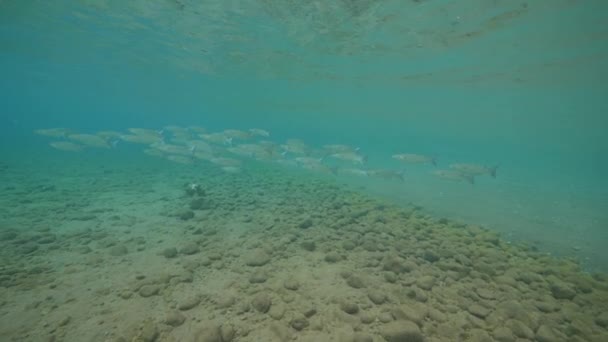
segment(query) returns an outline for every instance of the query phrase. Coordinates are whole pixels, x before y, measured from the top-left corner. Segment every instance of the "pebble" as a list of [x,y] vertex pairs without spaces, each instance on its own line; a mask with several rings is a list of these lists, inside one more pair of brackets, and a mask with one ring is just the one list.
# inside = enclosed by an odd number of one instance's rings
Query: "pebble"
[[309,322],[306,318],[302,317],[298,317],[293,319],[290,324],[292,328],[293,328],[298,331],[300,331],[305,328],[309,326]]
[[284,306],[285,305],[272,305],[268,313],[273,319],[278,320],[282,319],[284,316],[286,310]]
[[309,251],[314,251],[316,248],[316,243],[313,241],[305,241],[301,243],[301,247],[306,250]]
[[374,322],[375,321],[375,317],[372,315],[367,313],[363,313],[362,315],[361,313],[360,319],[363,324],[370,324]]
[[8,232],[1,233],[0,236],[0,241],[5,241],[14,240],[18,235],[16,232],[12,231],[6,231]]
[[369,335],[360,333],[358,333],[354,335],[352,339],[353,342],[373,342],[373,338]]
[[257,249],[249,253],[249,254],[246,258],[245,262],[247,266],[257,267],[262,266],[268,263],[271,259],[270,255],[264,250],[262,249]]
[[300,286],[299,282],[295,279],[294,278],[290,278],[286,280],[285,280],[283,285],[286,289],[294,291],[298,290]]
[[149,297],[158,294],[160,290],[160,286],[156,285],[144,285],[140,288],[139,293],[142,297]]
[[343,302],[340,307],[341,307],[341,310],[349,314],[355,314],[359,312],[359,308],[357,304],[348,302]]
[[171,326],[176,327],[181,325],[185,322],[186,318],[185,316],[178,311],[172,311],[167,314],[167,315],[165,319],[165,323]]
[[388,342],[424,342],[424,337],[420,331],[419,327],[414,323],[410,321],[400,320],[398,321],[393,321],[383,325],[380,329],[380,333],[384,339]]
[[271,299],[269,295],[265,293],[258,293],[254,298],[251,303],[254,308],[259,312],[263,313],[267,313],[268,312],[270,308],[272,303]]
[[364,282],[363,281],[360,277],[353,275],[349,276],[346,281],[349,286],[354,288],[357,289],[364,288],[365,286]]
[[59,323],[59,326],[64,326],[68,324],[71,320],[71,317],[69,316],[64,317]]
[[236,299],[234,295],[230,294],[224,294],[217,298],[216,297],[216,302],[215,302],[218,308],[224,309],[233,306],[236,301]]
[[378,316],[378,320],[383,323],[387,323],[393,321],[394,319],[391,313],[387,312],[383,312]]
[[179,310],[189,310],[195,307],[199,304],[201,300],[198,296],[191,296],[186,298],[179,302],[178,307]]
[[425,250],[422,254],[422,258],[427,261],[433,263],[439,261],[440,257],[436,252],[429,250]]
[[221,341],[224,342],[231,342],[234,338],[236,334],[236,332],[233,326],[229,324],[223,324],[220,328]]
[[185,245],[180,249],[180,253],[183,254],[187,255],[191,255],[199,252],[199,248],[197,244],[193,242],[190,242]]
[[249,282],[253,284],[257,284],[266,282],[268,278],[266,272],[262,271],[256,271],[258,272],[254,272],[249,278]]
[[192,342],[223,342],[223,339],[220,325],[216,323],[212,322],[206,322],[201,325],[201,327],[194,332]]
[[482,318],[482,319],[486,317],[490,314],[491,310],[484,307],[478,304],[473,304],[468,307],[468,312],[477,317]]
[[553,342],[562,341],[563,339],[559,337],[558,336],[552,328],[546,325],[541,325],[537,330],[535,337],[537,342]]
[[515,338],[512,333],[511,330],[506,327],[498,327],[492,331],[492,337],[496,340],[500,342],[514,342]]
[[335,263],[341,260],[342,260],[342,256],[336,252],[330,252],[324,257],[325,261],[331,263]]
[[515,320],[511,319],[506,322],[505,326],[509,328],[513,333],[516,336],[523,339],[534,340],[535,336],[535,335],[534,331],[527,326],[522,322]]
[[38,246],[36,244],[32,243],[26,243],[28,244],[24,244],[20,249],[22,254],[29,254],[37,250],[38,248]]
[[177,250],[175,247],[171,247],[163,250],[162,255],[167,258],[173,258],[177,256]]
[[383,264],[383,269],[386,271],[391,271],[397,274],[410,272],[418,266],[416,264],[410,261],[406,261],[400,257],[394,256],[386,258]]
[[380,305],[386,302],[387,301],[387,297],[385,293],[379,290],[371,290],[368,294],[369,299],[376,305]]
[[416,281],[416,285],[420,288],[426,290],[431,290],[435,283],[435,278],[432,276],[428,275],[420,277]]
[[482,299],[491,300],[495,299],[496,297],[494,291],[484,288],[477,288],[475,291]]
[[195,214],[192,210],[187,210],[180,212],[177,216],[182,220],[189,220],[193,218],[194,218]]
[[37,243],[42,244],[49,244],[55,241],[56,240],[56,236],[53,234],[48,234],[41,236],[37,241]]
[[576,291],[565,283],[555,283],[550,286],[550,288],[551,292],[556,299],[563,299],[572,300],[576,295]]
[[127,254],[128,252],[128,250],[126,246],[122,245],[116,245],[111,248],[109,253],[113,256],[123,256]]
[[309,218],[304,220],[298,224],[298,228],[302,229],[306,229],[311,227],[313,224],[313,223],[312,219]]

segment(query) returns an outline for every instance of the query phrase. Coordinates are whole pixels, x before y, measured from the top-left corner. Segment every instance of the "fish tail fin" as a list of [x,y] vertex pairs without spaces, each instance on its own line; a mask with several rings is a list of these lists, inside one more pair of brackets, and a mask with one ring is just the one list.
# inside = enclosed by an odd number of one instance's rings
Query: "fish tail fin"
[[463,177],[469,184],[474,185],[475,183],[475,179],[473,175],[467,174],[463,174]]
[[324,160],[327,159],[327,158],[332,156],[332,153],[330,152],[327,152],[323,153],[322,157],[320,158]]
[[497,164],[492,167],[489,167],[488,169],[489,173],[492,178],[496,178],[497,172],[498,167],[499,169],[500,164]]
[[431,164],[436,167],[437,167],[437,164],[436,157],[431,157]]
[[402,169],[400,169],[402,170],[398,172],[398,177],[401,182],[404,182],[405,181],[405,177],[406,169],[404,168]]

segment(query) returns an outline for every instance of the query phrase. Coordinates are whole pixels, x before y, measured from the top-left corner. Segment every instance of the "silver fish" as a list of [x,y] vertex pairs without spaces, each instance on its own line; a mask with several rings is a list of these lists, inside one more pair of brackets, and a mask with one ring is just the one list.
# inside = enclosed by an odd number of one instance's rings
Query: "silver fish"
[[253,129],[249,129],[249,131],[251,134],[251,135],[263,137],[269,137],[270,135],[271,134],[267,131],[262,129],[256,128],[251,128]]
[[34,133],[39,135],[56,138],[65,138],[70,132],[68,129],[64,128],[52,128],[48,129],[38,129],[34,131]]
[[376,177],[388,180],[396,179],[402,181],[403,183],[404,179],[405,170],[397,171],[395,170],[380,169],[376,170],[371,170],[367,171],[368,176]]
[[329,157],[335,158],[341,160],[350,162],[361,165],[366,163],[367,161],[367,156],[364,156],[359,154],[355,152],[346,152],[342,153],[338,153],[330,154]]
[[418,163],[418,164],[429,163],[435,166],[437,165],[434,157],[423,155],[405,153],[407,154],[396,154],[392,155],[392,158],[403,162],[415,164]]
[[361,149],[357,147],[352,147],[347,145],[339,144],[331,144],[329,145],[325,145],[323,146],[323,150],[330,154],[343,153],[355,153],[357,152]]
[[454,170],[435,170],[431,173],[435,176],[444,179],[456,181],[465,181],[471,184],[475,184],[475,180],[473,175],[467,174]]
[[459,163],[451,164],[450,167],[452,169],[460,172],[466,174],[474,176],[483,175],[488,175],[492,177],[492,178],[496,178],[497,168],[498,170],[499,164],[492,167],[489,167],[477,164]]
[[367,177],[369,176],[369,172],[366,170],[355,168],[340,168],[342,169],[338,169],[338,173],[341,174],[348,174],[358,176],[362,176]]
[[233,138],[227,136],[223,133],[211,133],[207,134],[199,134],[199,137],[207,141],[215,144],[219,144],[231,146]]
[[73,140],[83,145],[90,146],[90,147],[109,148],[110,144],[104,139],[96,135],[88,134],[71,134],[67,136],[68,139]]
[[64,151],[75,152],[79,152],[83,150],[83,146],[81,145],[70,142],[64,141],[60,141],[58,142],[51,142],[50,145],[51,146],[56,149]]

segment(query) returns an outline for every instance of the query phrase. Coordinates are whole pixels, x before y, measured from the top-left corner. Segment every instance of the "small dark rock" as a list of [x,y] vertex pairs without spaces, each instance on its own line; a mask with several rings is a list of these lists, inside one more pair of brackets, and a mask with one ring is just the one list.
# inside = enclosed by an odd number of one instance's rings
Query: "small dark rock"
[[196,198],[191,201],[189,206],[191,210],[202,210],[211,208],[211,206],[209,202],[203,198]]
[[177,250],[175,247],[171,247],[163,250],[162,255],[166,257],[167,258],[173,258],[177,256]]
[[352,287],[358,289],[366,287],[363,281],[360,277],[353,275],[346,279],[347,284]]
[[422,254],[422,258],[427,261],[433,263],[439,260],[440,259],[439,255],[435,252],[430,250],[425,250]]
[[38,248],[38,246],[36,244],[32,243],[26,243],[28,244],[24,244],[21,248],[21,253],[25,254],[29,254],[37,250]]
[[1,234],[0,235],[0,241],[7,241],[15,239],[18,235],[16,232],[12,231],[8,231]]
[[284,284],[283,284],[286,289],[294,291],[298,289],[300,285],[298,281],[297,280],[293,278],[288,278],[290,279],[285,280]]
[[296,318],[292,320],[290,324],[292,328],[293,328],[298,331],[300,331],[305,328],[309,326],[309,323],[307,319],[302,317],[298,318]]
[[75,251],[81,254],[87,254],[91,252],[93,250],[88,246],[80,246],[75,248]]
[[123,256],[127,254],[128,253],[128,249],[123,245],[116,245],[111,248],[109,252],[111,256]]
[[569,300],[573,299],[576,295],[576,291],[569,286],[565,284],[559,283],[555,283],[550,286],[550,288],[554,298],[559,299],[565,299]]
[[301,243],[302,248],[308,251],[313,251],[316,249],[316,245],[314,241],[305,241]]
[[335,252],[329,252],[325,257],[325,261],[330,263],[334,263],[339,261],[342,260],[342,256],[339,254]]
[[194,212],[190,210],[185,210],[187,211],[180,212],[178,215],[178,217],[182,220],[189,220],[193,218],[194,218],[195,214]]
[[370,336],[365,334],[359,333],[357,333],[353,338],[352,342],[373,342],[373,338]]
[[196,253],[199,252],[199,248],[197,244],[193,242],[189,242],[191,243],[188,243],[180,249],[180,253],[183,254],[187,255],[191,255]]
[[312,219],[308,218],[309,219],[306,219],[300,223],[298,224],[298,228],[305,229],[310,228],[313,224],[313,223]]
[[340,309],[349,314],[355,314],[359,312],[359,308],[357,304],[353,303],[345,302],[343,302],[340,307],[342,308]]
[[384,274],[384,278],[386,281],[390,283],[394,283],[398,280],[398,276],[393,272],[387,272],[385,273]]

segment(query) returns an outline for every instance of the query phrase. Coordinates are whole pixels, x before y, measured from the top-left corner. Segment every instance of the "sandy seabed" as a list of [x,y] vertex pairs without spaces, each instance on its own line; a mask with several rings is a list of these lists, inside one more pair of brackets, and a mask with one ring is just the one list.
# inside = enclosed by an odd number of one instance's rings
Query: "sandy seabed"
[[584,273],[574,261],[554,258],[529,246],[507,244],[498,234],[476,225],[431,217],[415,206],[401,207],[370,197],[327,178],[269,168],[253,168],[239,174],[227,174],[211,168],[91,168],[71,166],[34,174],[4,166],[0,211],[0,334],[2,341],[194,341],[215,342],[244,341],[335,341],[339,342],[482,341],[608,341],[608,276]]

